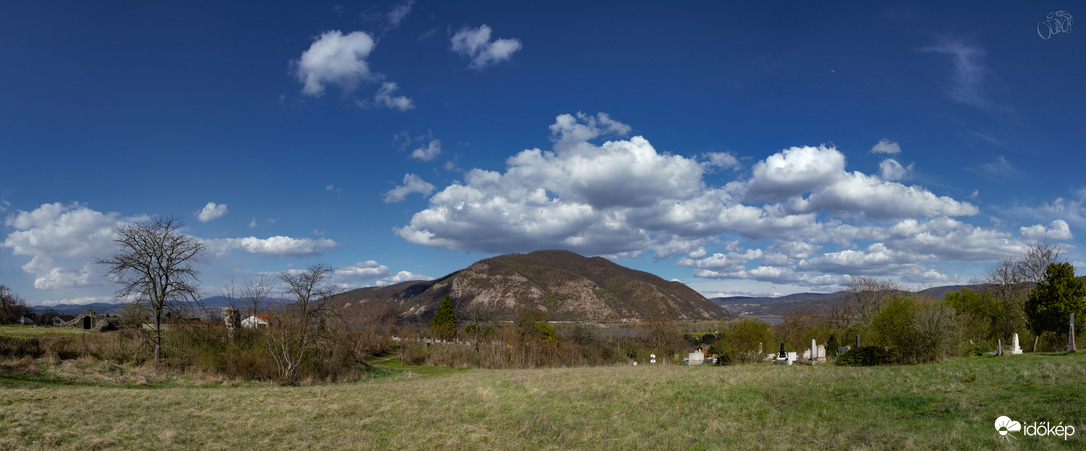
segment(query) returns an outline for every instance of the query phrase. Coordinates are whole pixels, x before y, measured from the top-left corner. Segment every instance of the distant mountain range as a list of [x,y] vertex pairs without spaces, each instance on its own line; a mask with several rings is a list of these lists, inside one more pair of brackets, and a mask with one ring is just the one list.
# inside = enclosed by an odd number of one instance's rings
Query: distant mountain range
[[[127,303],[90,303],[88,304],[64,304],[37,306],[31,306],[31,310],[35,313],[40,314],[45,312],[51,310],[63,315],[78,315],[90,310],[104,314],[118,314]],[[204,308],[216,310],[222,307],[230,306],[230,300],[223,296],[215,296],[201,299],[200,303]],[[276,305],[286,302],[282,299],[270,299],[266,301],[268,305]],[[234,304],[240,307],[244,306],[242,301],[235,299]]]
[[[668,281],[652,274],[627,268],[600,257],[587,258],[571,252],[550,250],[500,256],[481,260],[466,268],[432,281],[411,281],[383,287],[360,288],[337,295],[337,303],[365,303],[380,306],[395,314],[403,321],[426,321],[433,315],[443,296],[451,296],[459,310],[485,307],[501,318],[512,319],[521,307],[536,306],[548,312],[553,321],[636,321],[656,317],[684,320],[728,319],[738,316],[779,316],[792,309],[807,307],[821,312],[833,301],[848,292],[822,293],[799,293],[776,297],[731,296],[708,299],[681,283]],[[89,310],[101,313],[119,313],[124,304],[110,303],[64,304],[31,307],[36,314],[52,309],[63,315],[77,315]],[[921,290],[919,294],[942,300],[947,293],[965,288],[980,290],[984,285],[950,285]],[[215,296],[201,300],[202,305],[214,312],[230,303],[226,297]],[[273,304],[288,302],[280,299],[268,301]]]
[[486,311],[499,319],[512,319],[523,307],[534,306],[546,311],[551,320],[605,322],[637,321],[657,317],[679,320],[721,320],[735,317],[683,283],[665,280],[652,274],[627,268],[600,257],[587,258],[569,251],[546,250],[523,254],[505,255],[481,260],[468,267],[435,280],[406,282],[390,286],[358,289],[339,295],[342,302],[374,304],[385,307],[404,321],[427,321],[432,318],[442,298],[449,296],[459,312]]
[[[737,296],[710,298],[712,302],[725,308],[730,312],[740,316],[779,316],[790,310],[801,308],[810,308],[821,313],[828,305],[839,297],[847,294],[846,290],[833,293],[799,293],[778,297],[757,297]],[[960,290],[966,288],[973,290],[980,290],[983,285],[951,285],[931,288],[919,291],[918,294],[939,300],[944,300],[946,293]]]

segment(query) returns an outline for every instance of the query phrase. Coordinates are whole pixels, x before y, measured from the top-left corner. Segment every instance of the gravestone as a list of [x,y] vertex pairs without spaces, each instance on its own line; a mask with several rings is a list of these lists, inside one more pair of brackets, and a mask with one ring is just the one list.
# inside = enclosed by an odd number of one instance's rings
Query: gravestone
[[1075,313],[1070,313],[1068,345],[1067,350],[1070,352],[1077,352],[1077,349],[1075,341],[1074,315]]
[[812,353],[810,349],[805,349],[802,355],[802,359],[810,361],[811,359],[812,361]]
[[1013,336],[1012,346],[1011,350],[1011,354],[1014,355],[1022,354],[1023,352],[1019,344],[1019,337],[1016,332]]
[[693,352],[689,353],[687,361],[689,365],[700,365],[704,363],[705,356],[700,350],[696,350]]
[[820,363],[825,363],[828,359],[826,350],[825,345],[818,345],[817,350],[817,354],[816,361]]
[[783,342],[781,345],[781,351],[777,358],[772,362],[776,365],[792,365],[798,358],[797,353],[793,352],[785,352],[784,349]]

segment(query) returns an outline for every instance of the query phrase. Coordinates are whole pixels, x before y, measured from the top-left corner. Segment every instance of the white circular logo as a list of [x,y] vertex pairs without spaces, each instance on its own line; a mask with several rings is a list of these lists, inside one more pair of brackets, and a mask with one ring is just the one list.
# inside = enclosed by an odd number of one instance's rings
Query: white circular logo
[[996,429],[1001,436],[1006,436],[1010,432],[1020,432],[1022,427],[1020,423],[1012,420],[1006,416],[1001,416],[996,419],[994,425]]

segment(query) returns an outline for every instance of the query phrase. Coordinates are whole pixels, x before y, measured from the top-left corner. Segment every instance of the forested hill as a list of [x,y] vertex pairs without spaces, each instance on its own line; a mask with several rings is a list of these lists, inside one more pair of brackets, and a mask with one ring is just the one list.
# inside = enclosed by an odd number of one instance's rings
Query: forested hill
[[510,319],[523,307],[536,306],[548,312],[551,320],[612,322],[637,321],[657,317],[679,320],[715,320],[728,319],[734,316],[684,284],[665,280],[652,274],[627,268],[600,257],[587,258],[572,252],[550,250],[521,254],[505,255],[481,260],[468,267],[435,280],[407,282],[389,286],[353,290],[338,296],[344,302],[376,304],[387,308],[405,321],[424,320],[432,317],[443,297],[451,296],[459,315],[482,312],[494,317]]

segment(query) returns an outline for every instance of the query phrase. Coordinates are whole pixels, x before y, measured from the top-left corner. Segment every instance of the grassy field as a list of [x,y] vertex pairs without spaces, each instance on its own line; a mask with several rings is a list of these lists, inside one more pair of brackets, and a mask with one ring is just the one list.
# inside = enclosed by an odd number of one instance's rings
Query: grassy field
[[76,336],[86,331],[72,327],[37,327],[29,325],[0,325],[0,335],[21,338],[41,336]]
[[[466,448],[537,449],[570,448],[792,449],[901,448],[905,449],[1086,448],[1086,353],[970,358],[944,364],[859,368],[820,366],[661,367],[657,366],[526,370],[446,370],[405,367],[399,370],[393,358],[382,363],[376,377],[361,383],[299,387],[283,387],[244,383],[211,384],[172,379],[159,382],[145,370],[103,367],[101,363],[70,361],[29,376],[0,372],[0,449],[117,447],[134,448]],[[1066,441],[1061,437],[1030,437],[1018,432],[1004,439],[994,429],[994,420],[1003,414],[1025,425],[1042,422],[1075,426],[1077,432]],[[116,372],[116,377],[95,380],[85,374]]]

